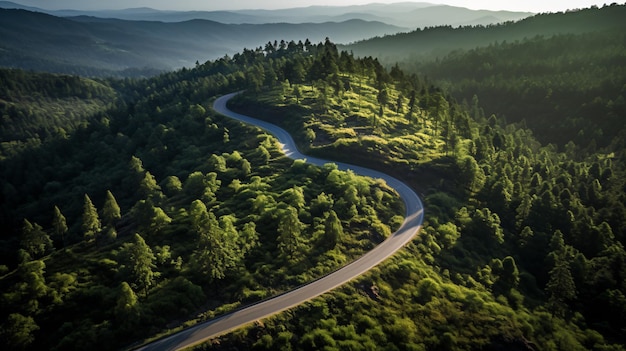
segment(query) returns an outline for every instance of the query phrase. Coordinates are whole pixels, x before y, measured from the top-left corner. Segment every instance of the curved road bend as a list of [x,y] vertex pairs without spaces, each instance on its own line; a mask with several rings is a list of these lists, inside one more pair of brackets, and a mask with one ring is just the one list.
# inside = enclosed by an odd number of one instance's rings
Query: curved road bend
[[[360,258],[330,274],[319,279],[288,292],[235,311],[221,317],[201,323],[195,326],[141,347],[137,350],[177,350],[198,344],[258,320],[281,312],[314,298],[351,280],[363,274],[396,252],[408,243],[420,229],[423,221],[423,206],[421,200],[414,191],[405,184],[394,178],[383,173],[362,167],[335,162],[341,170],[351,170],[360,175],[384,179],[390,187],[394,188],[403,200],[406,208],[405,220],[399,229],[383,242]],[[238,93],[232,93],[219,98],[215,102],[213,107],[217,112],[234,119],[257,126],[276,136],[282,147],[282,151],[289,157],[295,159],[304,159],[309,163],[320,166],[331,161],[305,156],[298,151],[292,138],[285,130],[272,124],[230,111],[226,106],[227,102]]]

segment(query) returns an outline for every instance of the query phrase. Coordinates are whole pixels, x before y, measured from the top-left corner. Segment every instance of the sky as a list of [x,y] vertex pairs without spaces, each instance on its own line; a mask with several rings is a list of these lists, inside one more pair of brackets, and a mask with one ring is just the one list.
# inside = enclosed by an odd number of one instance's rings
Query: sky
[[[208,11],[215,10],[252,9],[271,9],[303,7],[315,5],[332,6],[355,5],[375,2],[379,3],[412,2],[408,0],[279,0],[174,0],[109,0],[105,1],[99,0],[7,0],[20,4],[42,8],[50,10],[63,9],[92,10],[133,8],[138,7],[149,7],[164,10],[204,10]],[[553,12],[564,11],[569,9],[584,8],[594,5],[602,7],[605,3],[609,4],[614,1],[572,0],[502,0],[498,1],[488,0],[424,0],[415,2],[425,2],[463,7],[474,9],[501,10],[535,12]]]

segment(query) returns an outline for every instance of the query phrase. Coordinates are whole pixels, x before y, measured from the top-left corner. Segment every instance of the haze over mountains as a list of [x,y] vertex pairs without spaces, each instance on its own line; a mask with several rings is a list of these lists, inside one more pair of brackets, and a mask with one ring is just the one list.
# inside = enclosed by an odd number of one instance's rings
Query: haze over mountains
[[427,59],[444,56],[455,50],[466,50],[490,45],[495,43],[528,39],[538,36],[550,37],[555,35],[576,34],[605,31],[626,31],[626,9],[622,6],[606,6],[583,11],[570,11],[563,13],[540,14],[515,22],[486,27],[480,26],[459,28],[433,28],[396,34],[380,38],[373,38],[357,42],[343,47],[344,50],[348,50],[359,56],[371,56],[376,57],[384,63],[389,64],[408,60]]
[[76,11],[72,10],[50,11],[25,6],[0,0],[0,66],[85,75],[128,75],[130,71],[141,70],[145,73],[191,66],[197,61],[202,62],[239,52],[244,48],[255,48],[263,46],[269,41],[311,40],[314,44],[328,37],[335,42],[346,44],[365,39],[410,31],[416,28],[444,25],[482,25],[520,19],[532,15],[528,13],[481,11],[422,3],[375,4],[341,7],[324,7],[320,6],[279,10],[257,10],[193,12],[162,11],[146,8],[105,11]]
[[120,10],[87,11],[83,10],[47,10],[25,6],[7,1],[0,1],[0,8],[15,9],[24,9],[32,11],[41,12],[60,17],[89,16],[103,18],[112,18],[130,20],[173,22],[178,22],[199,19],[209,20],[227,24],[309,23],[339,22],[356,19],[380,22],[399,27],[412,29],[445,24],[453,26],[479,24],[488,24],[520,19],[533,14],[529,12],[521,12],[476,10],[424,2],[404,2],[389,4],[371,3],[373,4],[346,6],[315,6],[274,10],[243,10],[221,11],[166,11],[143,7]]

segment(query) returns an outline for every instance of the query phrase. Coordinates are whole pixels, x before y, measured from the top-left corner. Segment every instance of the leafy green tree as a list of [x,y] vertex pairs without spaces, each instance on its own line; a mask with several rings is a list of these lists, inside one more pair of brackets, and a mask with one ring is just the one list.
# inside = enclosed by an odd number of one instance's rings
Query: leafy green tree
[[101,231],[101,224],[96,207],[93,204],[89,196],[86,193],[84,196],[84,201],[82,217],[81,227],[85,241],[90,241],[97,238]]
[[39,257],[49,251],[53,246],[52,241],[48,235],[41,226],[36,223],[33,224],[26,219],[24,219],[20,241],[21,247],[32,257]]
[[53,234],[55,238],[58,238],[64,247],[66,244],[66,234],[68,233],[69,229],[67,225],[65,216],[61,212],[59,208],[55,205],[53,214],[52,225]]
[[151,249],[140,234],[135,234],[132,242],[123,244],[119,253],[120,261],[123,265],[121,268],[123,279],[129,281],[134,288],[139,290],[143,290],[147,297],[149,288],[153,285],[159,274],[154,271],[156,258]]

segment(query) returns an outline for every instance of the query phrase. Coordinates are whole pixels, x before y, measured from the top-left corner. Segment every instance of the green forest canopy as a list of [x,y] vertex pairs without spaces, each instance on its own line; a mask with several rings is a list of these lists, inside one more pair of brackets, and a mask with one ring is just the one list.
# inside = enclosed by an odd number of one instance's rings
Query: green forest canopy
[[[308,152],[361,163],[396,174],[426,195],[427,224],[409,248],[356,282],[294,310],[221,338],[220,344],[200,348],[319,349],[490,349],[530,346],[548,350],[622,349],[626,304],[624,278],[625,185],[623,141],[595,149],[560,151],[537,141],[529,129],[507,123],[496,115],[485,116],[478,99],[462,104],[423,78],[403,72],[397,65],[388,71],[374,58],[357,59],[328,42],[317,44],[294,42],[260,48],[151,79],[101,82],[118,93],[113,107],[84,114],[88,122],[64,138],[56,136],[11,153],[1,164],[3,234],[2,337],[5,344],[24,349],[118,348],[162,330],[174,318],[192,318],[204,307],[199,319],[208,318],[307,281],[339,266],[388,235],[402,212],[398,199],[382,184],[336,170],[331,164],[319,168],[284,159],[269,136],[218,116],[206,108],[211,96],[247,88],[235,109],[254,108],[255,113],[287,128]],[[333,212],[341,222],[343,235],[337,233]]]

